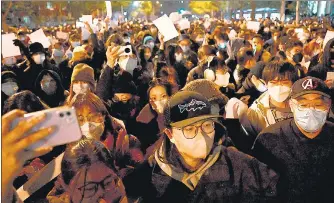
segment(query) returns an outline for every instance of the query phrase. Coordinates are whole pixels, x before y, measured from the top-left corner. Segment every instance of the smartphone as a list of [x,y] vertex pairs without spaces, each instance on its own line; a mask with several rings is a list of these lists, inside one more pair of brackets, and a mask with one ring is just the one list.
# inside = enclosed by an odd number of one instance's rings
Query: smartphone
[[28,149],[32,150],[41,147],[52,147],[69,143],[77,141],[82,138],[82,134],[80,128],[79,122],[78,122],[75,109],[72,107],[59,107],[57,108],[53,108],[41,111],[26,114],[22,117],[14,120],[12,123],[11,128],[14,128],[20,121],[29,119],[30,118],[42,114],[40,113],[45,113],[46,117],[43,121],[34,127],[28,132],[25,134],[28,135],[37,131],[42,128],[48,128],[46,127],[56,126],[55,131],[41,141],[37,142],[29,147]]
[[127,46],[122,46],[119,51],[120,52],[124,52],[119,56],[125,56],[133,54],[132,53],[132,49],[131,45],[125,45]]

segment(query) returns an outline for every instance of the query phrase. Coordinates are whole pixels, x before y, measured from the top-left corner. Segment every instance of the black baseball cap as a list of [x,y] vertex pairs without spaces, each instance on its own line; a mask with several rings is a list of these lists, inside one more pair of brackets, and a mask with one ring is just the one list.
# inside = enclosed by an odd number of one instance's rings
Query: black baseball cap
[[296,81],[293,85],[291,89],[291,98],[293,98],[293,99],[306,94],[310,94],[314,93],[322,95],[326,97],[331,98],[330,94],[331,96],[330,90],[327,86],[324,81],[318,78],[308,76],[308,77],[303,78]]
[[170,98],[164,111],[165,122],[166,126],[170,126],[179,128],[193,124],[199,121],[211,118],[223,117],[219,115],[211,114],[211,105],[209,101],[205,97],[200,94],[196,92],[190,91],[180,91],[175,94]]

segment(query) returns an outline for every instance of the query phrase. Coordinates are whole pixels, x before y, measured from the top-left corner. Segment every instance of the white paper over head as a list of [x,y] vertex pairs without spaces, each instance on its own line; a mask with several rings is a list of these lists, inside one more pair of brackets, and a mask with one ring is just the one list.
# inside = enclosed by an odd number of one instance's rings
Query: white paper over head
[[93,23],[92,15],[82,15],[82,22],[88,22],[91,26]]
[[60,39],[68,40],[69,38],[69,34],[64,32],[58,31],[56,32],[56,36],[59,40]]
[[90,32],[84,27],[82,27],[81,30],[82,31],[81,34],[82,40],[88,40],[90,36]]
[[327,72],[327,76],[326,80],[333,80],[334,82],[334,72]]
[[174,24],[178,22],[178,21],[182,19],[182,15],[181,15],[177,12],[172,12],[169,16],[169,17]]
[[154,25],[158,28],[159,32],[164,36],[164,42],[168,41],[178,36],[179,34],[176,29],[173,23],[167,15],[166,14],[153,21]]
[[190,27],[190,23],[188,19],[181,19],[178,23],[180,27],[180,31],[181,30],[189,29]]
[[323,42],[323,47],[324,49],[328,41],[334,38],[334,31],[327,31],[326,35]]
[[50,38],[47,38],[42,29],[40,29],[34,32],[29,35],[30,41],[33,43],[38,42],[42,44],[44,48],[49,48],[49,47],[51,44],[50,40],[48,39]]
[[83,22],[76,21],[76,28],[80,28],[81,26],[81,28],[85,26]]
[[112,6],[110,1],[105,1],[106,6],[107,14],[108,17],[112,17]]
[[16,37],[14,33],[9,33],[11,34],[3,34],[2,37],[2,54],[4,58],[9,57],[21,55],[19,47],[18,47],[13,44],[13,40],[17,38]]
[[247,29],[252,30],[255,32],[257,32],[260,28],[260,22],[254,21],[247,21],[247,25],[246,23]]

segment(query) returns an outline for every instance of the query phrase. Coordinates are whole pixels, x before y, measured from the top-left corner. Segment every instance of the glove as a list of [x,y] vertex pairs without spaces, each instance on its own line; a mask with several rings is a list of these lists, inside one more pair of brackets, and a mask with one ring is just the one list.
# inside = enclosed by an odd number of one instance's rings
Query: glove
[[16,46],[20,47],[24,47],[25,46],[20,40],[16,39],[12,41],[15,43],[12,43]]

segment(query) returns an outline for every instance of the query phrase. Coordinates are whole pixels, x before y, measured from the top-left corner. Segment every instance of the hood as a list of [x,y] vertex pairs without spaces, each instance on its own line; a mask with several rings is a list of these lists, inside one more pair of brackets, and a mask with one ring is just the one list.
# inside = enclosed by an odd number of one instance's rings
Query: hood
[[324,47],[323,59],[323,63],[326,67],[330,67],[330,47],[334,42],[334,38],[330,40],[329,40]]
[[[49,105],[53,107],[54,106],[58,106],[59,102],[64,100],[65,98],[64,94],[65,90],[62,84],[60,76],[55,72],[51,70],[44,70],[40,72],[40,73],[37,77],[35,83],[35,92],[37,96],[38,96]],[[56,93],[54,96],[50,96],[44,93],[44,92],[41,88],[40,83],[44,75],[47,75],[45,74],[50,74],[52,78],[56,81],[57,85],[57,88]]]
[[3,71],[1,74],[1,83],[5,83],[7,81],[11,81],[15,82],[19,85],[17,76],[14,72],[10,71]]

